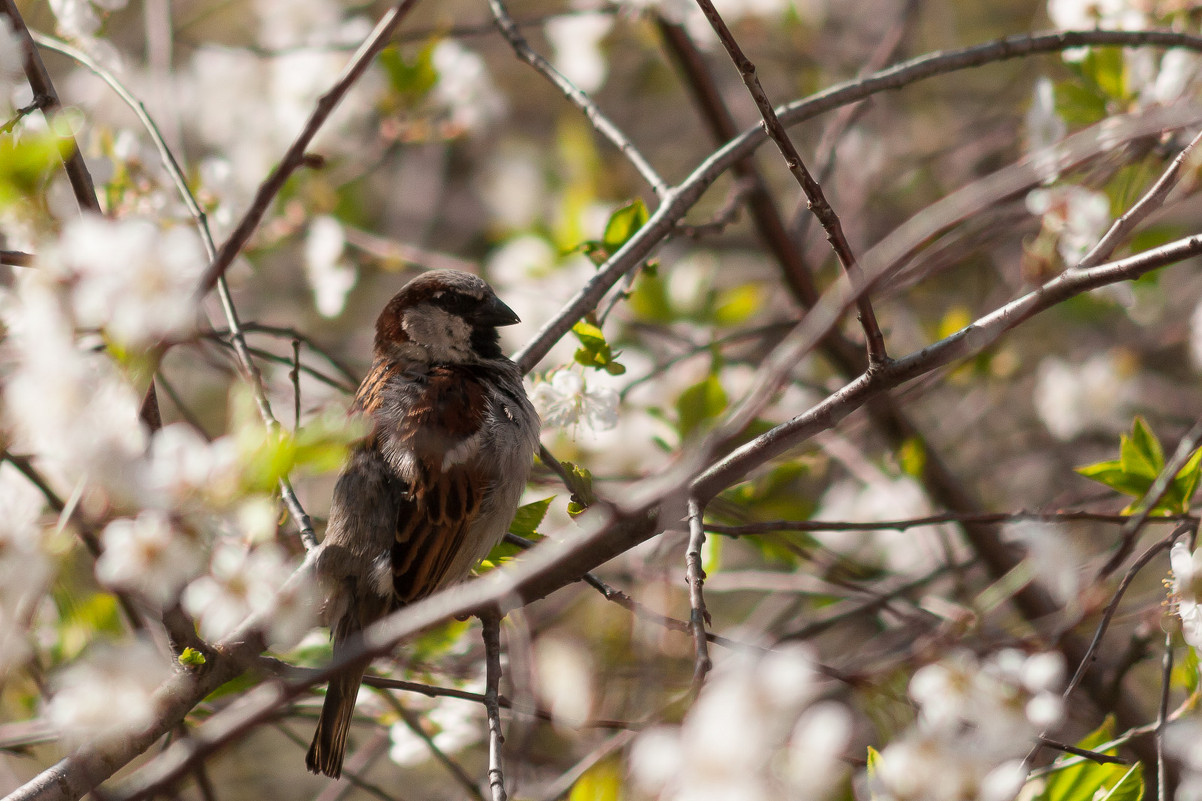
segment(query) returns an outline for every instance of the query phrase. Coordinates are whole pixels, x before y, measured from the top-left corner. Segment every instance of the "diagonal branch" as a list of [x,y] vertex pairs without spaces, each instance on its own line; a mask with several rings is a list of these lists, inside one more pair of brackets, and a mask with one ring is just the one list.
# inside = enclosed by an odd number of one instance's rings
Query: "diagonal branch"
[[511,16],[502,0],[488,0],[497,26],[518,57],[539,72],[558,88],[570,102],[583,112],[596,131],[617,148],[650,186],[658,198],[664,198],[668,193],[670,188],[650,163],[623,132],[607,117],[587,94],[576,86],[544,58],[532,49]]
[[[826,232],[827,238],[846,273],[856,282],[860,279],[859,267],[842,228],[841,220],[826,198],[820,186],[809,171],[787,133],[757,77],[754,63],[747,57],[713,4],[712,0],[696,0],[734,64],[761,114],[765,131],[784,157],[787,167],[804,192],[810,209]],[[865,293],[856,300],[859,318],[865,334],[870,369],[888,361],[884,340],[869,299]]]
[[278,193],[292,174],[305,163],[306,150],[320,129],[350,89],[366,70],[374,58],[386,45],[403,20],[419,0],[402,0],[384,15],[353,56],[333,86],[319,98],[316,107],[272,174],[261,184],[250,206],[233,232],[217,253],[197,288],[197,294],[202,296],[212,289],[247,243]]

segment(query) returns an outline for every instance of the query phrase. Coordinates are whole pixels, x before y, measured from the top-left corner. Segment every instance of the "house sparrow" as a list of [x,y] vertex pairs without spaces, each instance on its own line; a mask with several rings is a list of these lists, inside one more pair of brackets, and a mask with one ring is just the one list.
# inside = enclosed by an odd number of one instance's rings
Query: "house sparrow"
[[[393,610],[463,579],[506,533],[526,483],[538,441],[539,419],[524,391],[518,367],[501,353],[497,328],[520,320],[478,276],[442,269],[413,279],[392,298],[377,319],[373,365],[357,391],[350,413],[364,416],[370,431],[351,454],[335,487],[328,527],[314,564],[326,598],[323,613],[330,626],[336,660],[360,631]],[[365,659],[331,679],[307,761],[309,771],[339,777],[358,688],[368,663]]]

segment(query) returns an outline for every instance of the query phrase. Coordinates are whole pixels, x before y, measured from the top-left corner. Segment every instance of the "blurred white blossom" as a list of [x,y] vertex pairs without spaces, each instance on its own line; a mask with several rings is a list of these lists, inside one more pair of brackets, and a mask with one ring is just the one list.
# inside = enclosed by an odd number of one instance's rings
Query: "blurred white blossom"
[[572,13],[551,18],[545,25],[545,34],[553,50],[552,65],[578,88],[587,93],[594,92],[604,84],[608,70],[608,64],[600,46],[602,40],[613,27],[613,15],[594,13]]
[[[1137,3],[1127,0],[1048,0],[1047,8],[1049,17],[1055,27],[1062,29],[1081,30],[1103,29],[1110,30],[1137,30],[1147,27],[1148,19]],[[1089,48],[1071,48],[1063,52],[1062,57],[1067,61],[1081,61]]]
[[[482,740],[484,727],[482,712],[477,705],[444,698],[427,700],[415,698],[412,703],[420,710],[420,719],[423,729],[431,738],[435,746],[444,753],[452,755]],[[432,758],[430,747],[402,720],[392,725],[389,731],[390,746],[389,757],[396,764],[407,767],[420,764]],[[483,692],[483,682],[463,689]]]
[[1011,648],[984,659],[964,650],[917,670],[908,689],[920,712],[915,726],[880,751],[868,781],[875,801],[1011,801],[1021,790],[1026,774],[1021,761],[1040,731],[1062,719],[1064,709],[1059,693],[1064,677],[1063,659],[1055,653],[1027,655]]
[[1134,388],[1124,374],[1113,354],[1107,352],[1092,355],[1080,363],[1069,363],[1057,357],[1046,357],[1039,365],[1034,395],[1035,410],[1049,431],[1058,439],[1067,441],[1084,432],[1097,430],[1108,432],[1121,429],[1127,423],[1128,413],[1134,400]]
[[236,443],[228,436],[208,442],[188,423],[172,423],[154,433],[146,460],[142,502],[148,506],[185,512],[209,502],[225,505],[233,501],[238,495],[241,472]]
[[593,701],[591,656],[585,648],[570,639],[545,635],[536,641],[534,654],[537,679],[534,683],[538,695],[556,723],[569,727],[579,727],[585,723],[592,710]]
[[[844,775],[842,756],[851,732],[848,710],[831,702],[810,706],[820,687],[807,651],[797,646],[767,653],[758,659],[736,657],[714,672],[679,728],[657,727],[640,734],[631,755],[631,772],[638,785],[662,799],[767,801],[771,799],[803,797],[817,801],[830,792]],[[816,740],[823,744],[817,750],[805,747]]]
[[1109,200],[1105,194],[1077,186],[1058,186],[1033,190],[1026,196],[1026,205],[1031,214],[1042,217],[1044,228],[1057,236],[1058,251],[1066,266],[1071,267],[1076,266],[1092,247],[1102,238],[1112,221]]
[[149,643],[138,641],[124,646],[97,645],[82,659],[65,668],[52,682],[54,693],[47,707],[47,717],[69,746],[86,744],[97,747],[146,729],[157,717],[152,694],[171,676],[171,668]]
[[315,217],[310,224],[304,247],[306,275],[314,293],[316,308],[324,317],[336,317],[343,311],[349,291],[355,286],[358,279],[358,270],[345,256],[346,237],[342,225],[336,218],[326,215]]
[[1062,527],[1053,523],[1041,521],[1019,521],[1005,525],[1003,532],[1004,540],[1020,544],[1026,551],[1026,559],[1042,586],[1067,610],[1074,610],[1080,587],[1079,566],[1083,563],[1080,555],[1076,552]]
[[[838,481],[825,491],[812,518],[817,521],[848,521],[860,523],[919,517],[931,514],[932,510],[925,492],[908,474],[895,477],[878,474],[857,479]],[[814,536],[833,551],[870,564],[886,566],[892,571],[913,575],[925,572],[945,558],[946,552],[945,538],[939,526],[922,526],[900,531],[893,529],[831,533],[815,532]]]
[[607,387],[589,386],[588,380],[579,370],[572,368],[560,368],[535,386],[531,399],[546,426],[562,428],[571,428],[581,425],[592,431],[598,432],[612,429],[618,422],[619,395],[616,391]]
[[174,601],[179,591],[201,568],[200,549],[190,535],[175,528],[166,514],[155,510],[146,510],[133,519],[123,518],[113,521],[106,527],[103,535],[104,551],[96,564],[95,572],[99,581],[111,587],[135,591],[159,606],[165,606]]
[[431,95],[442,106],[451,128],[475,133],[503,115],[506,107],[501,93],[492,80],[485,63],[479,55],[452,39],[444,39],[436,45],[431,55],[432,62],[439,75]]
[[109,220],[87,215],[68,225],[57,247],[42,261],[43,267],[71,286],[72,304],[78,326],[103,329],[115,342],[127,347],[147,348],[166,337],[181,337],[190,334],[195,325],[196,307],[194,292],[206,263],[195,232],[181,228],[162,229],[146,219]]
[[23,272],[19,290],[5,310],[3,321],[8,331],[3,353],[9,377],[4,386],[4,413],[18,447],[39,457],[42,468],[71,487],[86,476],[123,498],[135,494],[136,465],[146,445],[146,433],[138,415],[140,399],[106,354],[86,351],[76,343],[69,314],[63,307],[64,300],[48,284],[46,270]]
[[184,607],[198,622],[202,637],[216,641],[229,634],[252,615],[258,615],[265,628],[263,632],[270,643],[279,647],[293,646],[316,621],[316,608],[312,582],[292,582],[285,593],[281,590],[293,572],[283,552],[274,544],[266,543],[250,549],[232,542],[219,542],[211,556],[209,573],[193,581],[186,589],[182,598]]

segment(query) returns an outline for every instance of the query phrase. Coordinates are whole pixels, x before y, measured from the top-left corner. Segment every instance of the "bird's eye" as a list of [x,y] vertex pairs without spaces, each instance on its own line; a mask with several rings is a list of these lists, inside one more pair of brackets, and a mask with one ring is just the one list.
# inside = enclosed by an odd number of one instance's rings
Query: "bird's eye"
[[470,310],[476,302],[473,298],[457,292],[440,292],[433,295],[433,298],[440,307],[449,312],[457,314],[462,314]]

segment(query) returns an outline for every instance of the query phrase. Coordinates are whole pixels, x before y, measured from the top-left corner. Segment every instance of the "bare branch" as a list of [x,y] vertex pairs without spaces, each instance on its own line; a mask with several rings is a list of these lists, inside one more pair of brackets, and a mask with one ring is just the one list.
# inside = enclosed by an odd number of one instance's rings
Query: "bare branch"
[[630,140],[600,109],[585,93],[577,87],[544,58],[531,48],[501,0],[489,0],[489,5],[499,29],[519,58],[531,66],[556,86],[566,98],[585,114],[593,128],[618,149],[649,185],[658,198],[664,198],[669,192],[668,185]]
[[500,615],[494,611],[481,615],[482,631],[485,646],[486,676],[485,707],[487,712],[489,738],[488,781],[493,801],[508,801],[504,784],[503,761],[502,754],[504,739],[500,717],[500,709],[498,700],[501,675],[499,631],[500,625]]
[[695,655],[693,678],[694,691],[698,690],[712,667],[706,634],[706,625],[710,622],[704,599],[703,588],[705,573],[703,568],[701,551],[705,540],[704,528],[702,520],[703,510],[700,504],[694,499],[689,499],[688,506],[689,539],[686,554],[686,579],[689,591],[690,609],[689,625],[693,636]]
[[234,231],[220,249],[197,288],[197,296],[202,296],[212,289],[247,243],[278,193],[292,174],[305,163],[306,150],[313,139],[345,95],[366,70],[375,56],[384,48],[405,17],[417,4],[418,0],[403,0],[385,14],[353,56],[333,86],[319,98],[316,107],[272,174],[261,184],[250,207],[245,213]]
[[[826,198],[818,182],[814,179],[788,135],[758,79],[754,64],[744,53],[713,4],[712,0],[696,0],[733,62],[760,112],[767,135],[779,149],[789,170],[804,192],[810,209],[826,232],[827,238],[842,266],[853,281],[860,280],[858,264],[843,231],[841,220]],[[857,299],[860,320],[865,334],[870,369],[888,360],[883,336],[868,297],[862,294]]]

